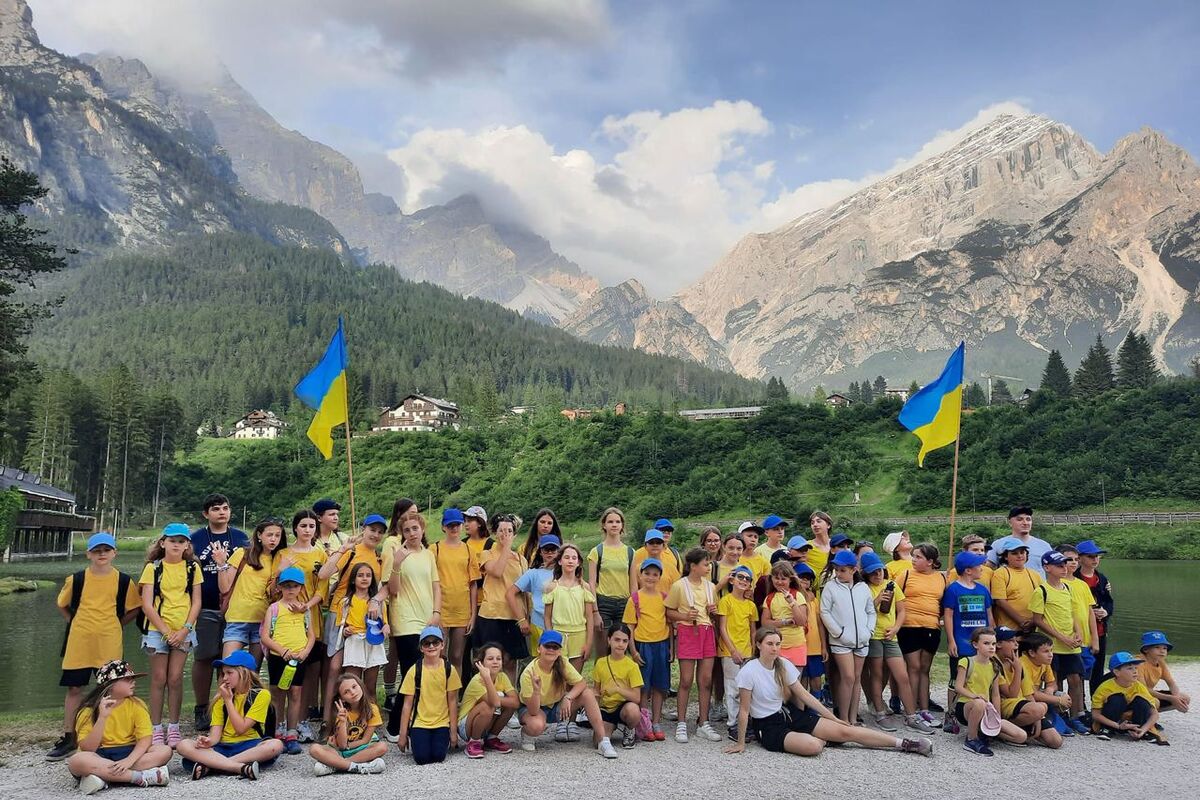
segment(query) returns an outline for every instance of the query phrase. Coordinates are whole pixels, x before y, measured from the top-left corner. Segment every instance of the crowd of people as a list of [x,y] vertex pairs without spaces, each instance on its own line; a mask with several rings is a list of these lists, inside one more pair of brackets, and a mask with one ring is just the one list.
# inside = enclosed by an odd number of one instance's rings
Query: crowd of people
[[[60,684],[66,688],[62,735],[46,758],[65,761],[85,795],[115,784],[166,786],[175,751],[193,781],[220,773],[253,780],[280,756],[308,754],[315,775],[382,772],[391,743],[419,765],[444,761],[457,748],[474,760],[519,749],[535,752],[539,736],[578,742],[586,729],[601,756],[666,739],[672,722],[674,742],[731,740],[724,751],[734,755],[756,740],[765,750],[811,756],[842,743],[932,756],[934,730],[963,735],[966,750],[991,757],[994,743],[1057,749],[1071,736],[1117,737],[1168,744],[1159,714],[1190,709],[1166,662],[1172,644],[1162,631],[1146,631],[1137,650],[1106,653],[1114,606],[1112,587],[1098,567],[1105,551],[1091,541],[1055,547],[1032,535],[1033,509],[1017,506],[1009,515],[1010,534],[991,542],[967,535],[947,572],[937,547],[895,531],[876,547],[836,532],[827,513],[812,513],[806,535],[788,535],[788,522],[775,514],[727,533],[708,525],[690,550],[673,546],[674,526],[664,518],[634,539],[619,508],[600,515],[601,542],[585,551],[564,538],[554,512],[539,509],[520,542],[523,520],[507,513],[489,517],[481,506],[445,509],[433,543],[413,501],[398,499],[389,517],[371,513],[356,532],[342,532],[340,505],[325,498],[285,519],[266,517],[248,534],[231,527],[228,498],[213,493],[204,500],[202,528],[171,522],[152,544],[137,578],[114,569],[117,541],[103,531],[87,540],[88,567],[66,578],[57,602],[67,624]],[[936,701],[930,675],[944,635],[951,670],[944,706]],[[138,621],[146,672],[121,660],[124,625]],[[183,736],[184,665],[192,658],[193,737]],[[136,697],[136,680],[149,677],[149,701]]]

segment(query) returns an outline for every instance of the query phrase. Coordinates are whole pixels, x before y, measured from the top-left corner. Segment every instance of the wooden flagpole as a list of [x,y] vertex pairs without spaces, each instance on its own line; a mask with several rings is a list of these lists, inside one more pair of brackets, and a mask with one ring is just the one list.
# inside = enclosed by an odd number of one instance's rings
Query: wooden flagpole
[[[348,474],[349,498],[352,526],[350,530],[356,532],[358,528],[356,512],[352,463],[350,416],[350,407],[348,389],[349,376],[347,368],[344,373],[343,387],[346,412],[345,428],[346,440],[346,457]],[[344,320],[343,322],[343,338],[345,338]],[[347,366],[348,368],[348,354],[347,356]],[[345,347],[348,349],[348,342]]]
[[955,441],[955,450],[952,483],[952,497],[949,530],[949,546],[947,556],[947,562],[948,564],[954,555],[955,539],[955,531],[957,484],[961,431],[961,418],[960,416],[959,434]]

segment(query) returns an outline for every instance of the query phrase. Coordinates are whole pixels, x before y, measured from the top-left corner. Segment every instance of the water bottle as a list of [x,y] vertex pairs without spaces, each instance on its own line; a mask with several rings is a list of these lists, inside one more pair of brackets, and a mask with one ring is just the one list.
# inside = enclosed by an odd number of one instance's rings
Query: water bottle
[[289,659],[283,670],[277,685],[279,689],[285,690],[289,689],[291,685],[296,672],[299,665],[299,661],[295,659]]
[[[892,599],[887,599],[880,603],[880,611],[884,614],[890,613],[892,606]],[[894,581],[889,581],[885,587],[885,593],[894,593],[895,585]]]

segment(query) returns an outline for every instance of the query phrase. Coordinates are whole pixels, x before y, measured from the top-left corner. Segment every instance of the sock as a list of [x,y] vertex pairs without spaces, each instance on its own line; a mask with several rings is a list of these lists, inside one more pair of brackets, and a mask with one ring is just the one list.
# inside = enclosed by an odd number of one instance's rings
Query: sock
[[896,737],[894,741],[894,748],[898,750],[902,749],[905,739]]
[[130,772],[130,777],[129,784],[140,787],[145,787],[147,782],[146,776],[143,771],[134,770]]
[[177,720],[176,722],[172,722],[168,724],[168,730],[177,731],[179,730],[180,723]]

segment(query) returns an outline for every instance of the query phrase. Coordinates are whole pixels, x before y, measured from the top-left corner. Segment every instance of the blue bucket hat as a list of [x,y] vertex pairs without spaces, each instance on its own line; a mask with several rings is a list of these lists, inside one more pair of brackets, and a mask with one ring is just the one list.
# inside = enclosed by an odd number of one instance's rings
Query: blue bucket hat
[[1144,663],[1143,659],[1137,658],[1127,651],[1119,651],[1111,656],[1109,660],[1109,670],[1113,671],[1124,666]]
[[1173,645],[1169,641],[1165,633],[1158,630],[1143,632],[1140,649],[1143,653],[1149,647],[1161,645],[1166,647],[1169,651],[1173,649]]
[[851,551],[842,550],[835,554],[831,561],[835,566],[844,567],[856,567],[858,564],[858,559]]
[[387,520],[382,515],[376,514],[371,514],[364,518],[362,525],[364,527],[375,524],[383,526],[386,530],[388,524]]
[[766,517],[763,521],[761,526],[764,530],[776,527],[787,527],[787,522],[780,516],[772,514]]
[[884,564],[875,552],[864,552],[860,559],[860,570],[865,575],[884,569]]
[[1108,552],[1101,548],[1092,540],[1083,540],[1076,547],[1077,553],[1081,555],[1101,555]]
[[659,569],[660,573],[663,571],[663,563],[657,558],[650,557],[645,559],[644,559],[640,566],[639,571],[641,572],[653,567]]
[[221,659],[214,661],[214,666],[237,667],[242,667],[253,671],[257,671],[259,666],[253,655],[247,650],[237,650]]
[[117,546],[115,538],[110,532],[105,531],[101,531],[90,536],[87,541],[87,552],[101,546],[107,546],[115,550]]
[[191,536],[191,532],[188,526],[184,523],[174,522],[166,525],[162,532],[162,537],[180,537],[188,539],[190,542]]
[[465,515],[459,508],[448,508],[443,512],[441,525],[445,526],[455,524],[465,524]]
[[382,645],[386,638],[383,633],[383,619],[374,617],[367,617],[365,636],[367,643],[374,645]]
[[277,584],[281,585],[285,583],[293,583],[303,585],[306,583],[305,577],[303,572],[299,567],[291,566],[281,571],[277,579]]

